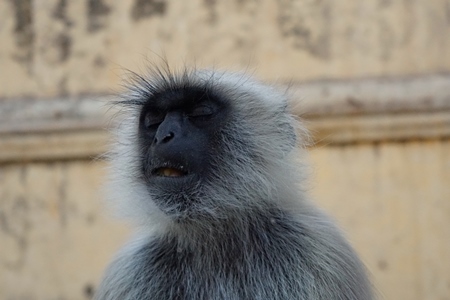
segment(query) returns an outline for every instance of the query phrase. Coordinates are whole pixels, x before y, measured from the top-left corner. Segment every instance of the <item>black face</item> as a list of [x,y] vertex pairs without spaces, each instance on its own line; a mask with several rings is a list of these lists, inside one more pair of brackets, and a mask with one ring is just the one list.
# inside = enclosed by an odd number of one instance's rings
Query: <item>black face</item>
[[139,131],[142,160],[142,174],[152,192],[167,195],[182,193],[186,194],[204,178],[210,170],[210,157],[218,146],[217,136],[227,116],[228,106],[220,97],[204,89],[194,88],[181,88],[170,90],[154,95],[142,109],[139,124]]

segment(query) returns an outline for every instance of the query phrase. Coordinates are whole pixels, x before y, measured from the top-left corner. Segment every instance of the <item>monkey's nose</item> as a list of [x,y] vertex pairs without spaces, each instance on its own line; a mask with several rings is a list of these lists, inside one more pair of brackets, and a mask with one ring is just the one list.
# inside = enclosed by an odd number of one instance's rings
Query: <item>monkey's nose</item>
[[154,144],[158,145],[159,144],[163,144],[169,142],[174,137],[174,133],[171,131],[169,132],[164,134],[156,135],[154,139]]

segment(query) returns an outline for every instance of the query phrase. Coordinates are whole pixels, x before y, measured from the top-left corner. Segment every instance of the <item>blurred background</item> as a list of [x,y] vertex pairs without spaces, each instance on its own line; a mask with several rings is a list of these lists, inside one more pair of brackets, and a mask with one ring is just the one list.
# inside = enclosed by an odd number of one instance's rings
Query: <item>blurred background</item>
[[90,299],[108,262],[126,239],[131,229],[112,218],[104,206],[101,186],[105,179],[107,162],[100,157],[107,149],[110,113],[104,104],[120,91],[126,68],[142,74],[150,63],[160,63],[162,54],[175,68],[184,64],[246,71],[267,82],[291,87],[294,113],[304,118],[315,142],[310,148],[310,192],[317,203],[335,217],[369,268],[374,282],[384,299],[450,299],[450,0],[191,0],[187,1],[167,0],[1,0],[0,5],[0,299]]

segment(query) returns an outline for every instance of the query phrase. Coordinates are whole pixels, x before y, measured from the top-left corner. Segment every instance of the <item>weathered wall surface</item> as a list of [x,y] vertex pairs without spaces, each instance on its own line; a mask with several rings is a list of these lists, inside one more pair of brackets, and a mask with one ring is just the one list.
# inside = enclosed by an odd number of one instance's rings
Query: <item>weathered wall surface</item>
[[188,1],[140,0],[117,1],[111,0],[7,0],[0,3],[0,299],[89,299],[107,262],[126,239],[129,230],[126,225],[112,220],[105,211],[100,190],[105,178],[106,162],[96,158],[107,149],[107,121],[111,112],[105,112],[104,99],[119,88],[124,69],[142,72],[147,64],[160,61],[157,54],[163,53],[172,65],[193,64],[248,71],[269,82],[292,83],[294,113],[305,117],[318,146],[311,148],[312,173],[311,194],[342,226],[373,274],[375,284],[385,299],[450,299],[450,0],[377,0],[355,1],[311,0],[235,0],[231,1],[197,0]]
[[[450,143],[438,141],[350,145],[319,147],[311,150],[312,173],[313,177],[311,193],[318,203],[336,218],[372,272],[375,284],[386,299],[437,300],[448,299],[450,292],[450,201]],[[0,254],[0,299],[89,299],[98,282],[104,267],[129,234],[127,227],[108,218],[103,208],[99,188],[104,178],[105,163],[101,161],[72,161],[49,163],[34,163],[23,165],[5,165],[0,168],[0,238],[2,242]]]
[[398,143],[382,143],[326,147],[313,149],[311,155],[314,167],[315,180],[311,191],[320,204],[338,219],[368,265],[374,277],[374,282],[385,299],[450,299],[450,183],[450,141],[414,141]]
[[60,94],[103,93],[117,87],[122,67],[139,71],[146,56],[153,62],[156,56],[150,52],[165,53],[171,63],[196,60],[198,65],[214,65],[253,70],[265,80],[306,80],[326,78],[347,78],[381,76],[404,76],[450,71],[450,2],[446,0],[377,0],[355,1],[311,0],[239,0],[231,1],[197,0],[188,1],[140,0],[117,1],[111,0],[9,0],[0,2],[0,88],[2,97],[33,96],[54,96]]
[[99,190],[104,174],[104,163],[98,162],[77,161],[19,165],[5,165],[0,168],[0,238],[1,242],[0,261],[0,299],[89,299],[108,260],[112,258],[113,252],[124,239],[126,228],[106,218],[102,205]]

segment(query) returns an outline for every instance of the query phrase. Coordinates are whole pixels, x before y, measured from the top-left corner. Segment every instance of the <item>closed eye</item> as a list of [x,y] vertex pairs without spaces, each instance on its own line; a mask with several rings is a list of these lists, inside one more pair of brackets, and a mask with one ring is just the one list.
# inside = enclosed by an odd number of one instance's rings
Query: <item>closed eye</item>
[[207,117],[211,116],[215,113],[215,109],[209,106],[203,105],[195,107],[187,114],[190,117],[196,118],[199,117]]
[[149,112],[149,113],[146,114],[144,120],[144,125],[146,128],[150,128],[158,125],[162,123],[164,119],[164,115],[162,114]]

